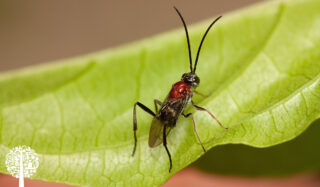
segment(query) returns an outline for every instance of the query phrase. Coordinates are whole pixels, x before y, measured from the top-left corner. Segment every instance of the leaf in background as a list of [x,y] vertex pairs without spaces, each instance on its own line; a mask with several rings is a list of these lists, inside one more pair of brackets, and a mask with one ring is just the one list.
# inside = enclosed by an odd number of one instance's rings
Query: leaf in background
[[[40,165],[34,179],[38,179],[84,186],[160,186],[171,176],[201,156],[203,152],[195,137],[190,119],[179,119],[178,125],[170,134],[168,141],[173,160],[173,173],[168,173],[169,162],[166,153],[162,146],[150,150],[147,141],[151,117],[139,110],[138,115],[139,141],[135,157],[130,156],[133,147],[132,110],[134,102],[138,100],[152,108],[154,98],[163,100],[170,89],[171,84],[178,80],[183,73],[188,71],[188,58],[184,32],[182,28],[178,31],[172,32],[119,48],[69,60],[61,61],[59,65],[47,65],[0,75],[0,131],[0,172],[7,173],[3,162],[8,149],[17,145],[29,145],[40,155]],[[215,113],[222,123],[229,127],[227,131],[218,126],[207,114],[190,108],[187,110],[194,112],[199,134],[207,149],[220,144],[241,143],[257,147],[267,147],[292,139],[304,131],[320,115],[320,52],[320,2],[316,0],[299,0],[295,1],[272,1],[224,16],[209,34],[202,50],[197,73],[202,80],[198,90],[211,96],[204,99],[195,96],[195,102]],[[189,28],[194,53],[203,33],[211,20],[209,20]]]

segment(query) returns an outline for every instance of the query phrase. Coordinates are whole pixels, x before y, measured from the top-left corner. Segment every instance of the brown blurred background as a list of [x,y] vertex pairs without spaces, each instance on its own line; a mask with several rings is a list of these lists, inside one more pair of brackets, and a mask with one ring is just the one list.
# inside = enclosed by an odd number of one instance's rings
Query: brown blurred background
[[259,0],[199,0],[197,1],[191,0],[97,0],[93,1],[83,0],[0,0],[0,72],[12,69],[64,58],[88,53],[107,48],[116,46],[163,32],[182,26],[178,17],[173,9],[173,5],[177,6],[181,11],[186,20],[187,24],[193,23],[214,16],[257,2]]

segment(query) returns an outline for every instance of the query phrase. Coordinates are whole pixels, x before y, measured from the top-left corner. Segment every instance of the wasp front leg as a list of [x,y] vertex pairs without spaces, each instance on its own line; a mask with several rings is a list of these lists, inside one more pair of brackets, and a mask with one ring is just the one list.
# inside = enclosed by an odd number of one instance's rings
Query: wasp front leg
[[[155,109],[157,114],[158,113],[158,105],[160,105],[161,106],[162,105],[162,102],[156,99],[154,99]],[[159,104],[157,105],[157,104]]]
[[204,152],[206,152],[206,151],[201,141],[196,129],[196,124],[192,113],[184,114],[183,112],[182,114],[185,118],[189,118],[187,117],[191,116],[193,123],[193,125],[194,131],[201,146]]
[[147,107],[141,103],[140,102],[136,102],[134,105],[133,114],[133,123],[134,139],[134,146],[132,154],[133,157],[134,155],[136,150],[137,142],[137,138],[136,134],[137,128],[136,110],[136,107],[137,105],[146,112],[153,116],[154,117],[155,117],[155,113],[152,111]]
[[223,126],[221,122],[209,111],[206,109],[196,105],[193,101],[191,101],[192,105],[198,110],[205,111],[214,119],[215,119],[222,128],[227,129],[229,129],[227,127]]
[[203,94],[195,90],[194,89],[194,93],[201,96],[205,98],[209,96],[204,94]]

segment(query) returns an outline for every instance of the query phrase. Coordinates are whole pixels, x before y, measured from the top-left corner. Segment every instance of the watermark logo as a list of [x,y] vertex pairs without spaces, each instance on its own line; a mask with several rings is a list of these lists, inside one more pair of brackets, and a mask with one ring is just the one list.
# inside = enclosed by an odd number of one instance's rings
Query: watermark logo
[[6,164],[8,172],[12,175],[17,178],[19,178],[19,186],[22,187],[24,186],[24,177],[31,177],[36,171],[39,165],[39,159],[37,155],[34,150],[29,147],[25,146],[17,146],[19,147],[15,147],[12,149],[10,151],[6,156]]

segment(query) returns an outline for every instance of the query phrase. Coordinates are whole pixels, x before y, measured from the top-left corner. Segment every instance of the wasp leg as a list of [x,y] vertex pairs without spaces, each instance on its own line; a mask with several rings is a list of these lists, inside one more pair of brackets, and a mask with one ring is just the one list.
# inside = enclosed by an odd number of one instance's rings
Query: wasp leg
[[134,155],[136,150],[137,140],[136,132],[137,130],[137,126],[136,111],[136,107],[137,105],[146,112],[153,116],[154,117],[155,117],[155,113],[152,111],[147,107],[139,102],[137,102],[134,104],[133,115],[133,123],[134,139],[134,146],[132,154],[133,157]]
[[171,155],[167,147],[167,142],[166,135],[167,137],[166,132],[166,124],[164,124],[163,135],[163,145],[165,148],[169,158],[170,164],[169,172],[171,172],[172,166],[172,162]]
[[207,95],[206,95],[194,90],[194,94],[195,92],[196,94],[201,96],[205,98],[209,96]]
[[227,127],[223,126],[221,122],[209,111],[206,109],[196,105],[193,101],[191,101],[192,105],[198,110],[205,111],[214,119],[215,119],[222,128],[227,129],[229,129]]
[[192,113],[184,114],[183,112],[182,114],[185,118],[189,118],[187,117],[191,116],[193,123],[194,131],[201,146],[204,152],[206,152],[206,151],[201,141],[196,129],[196,124]]
[[154,99],[154,101],[156,113],[158,113],[158,108],[157,104],[161,106],[162,104],[162,102],[156,99]]

